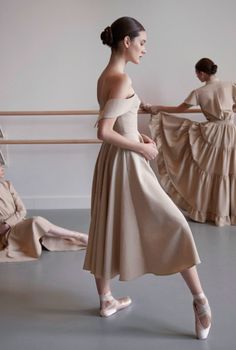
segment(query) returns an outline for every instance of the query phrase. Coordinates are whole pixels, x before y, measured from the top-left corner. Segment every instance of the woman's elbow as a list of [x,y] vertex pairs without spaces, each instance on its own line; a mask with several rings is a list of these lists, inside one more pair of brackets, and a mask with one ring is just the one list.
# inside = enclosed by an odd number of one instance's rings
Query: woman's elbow
[[106,140],[106,136],[107,134],[105,130],[103,129],[105,128],[98,128],[97,134],[97,138],[102,141],[105,141]]
[[98,139],[103,141],[103,133],[99,128],[97,131],[97,137]]
[[22,208],[18,213],[19,217],[23,218],[21,219],[25,218],[25,217],[27,213],[26,209],[24,208]]

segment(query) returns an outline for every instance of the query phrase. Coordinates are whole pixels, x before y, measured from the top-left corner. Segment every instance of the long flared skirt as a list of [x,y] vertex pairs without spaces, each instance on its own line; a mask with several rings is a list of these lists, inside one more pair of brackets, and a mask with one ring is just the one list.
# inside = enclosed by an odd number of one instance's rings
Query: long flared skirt
[[129,280],[147,273],[162,275],[172,274],[186,269],[200,262],[191,231],[184,217],[161,187],[154,172],[145,158],[134,152],[121,149],[103,142],[96,164],[93,182],[92,197],[91,220],[88,245],[84,265],[84,269],[91,271],[98,278],[109,279],[119,274],[120,280]]

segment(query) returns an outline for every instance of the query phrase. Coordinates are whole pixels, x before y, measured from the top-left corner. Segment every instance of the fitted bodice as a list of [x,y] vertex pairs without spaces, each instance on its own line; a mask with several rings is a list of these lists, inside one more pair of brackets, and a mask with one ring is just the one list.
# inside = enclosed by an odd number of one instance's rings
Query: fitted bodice
[[119,99],[117,98],[108,100],[105,105],[102,109],[99,114],[98,121],[102,119],[111,118],[116,119],[114,126],[114,130],[120,134],[130,139],[140,140],[140,135],[138,131],[138,127],[137,114],[139,108],[140,102],[138,97],[135,93],[132,97],[125,99]]

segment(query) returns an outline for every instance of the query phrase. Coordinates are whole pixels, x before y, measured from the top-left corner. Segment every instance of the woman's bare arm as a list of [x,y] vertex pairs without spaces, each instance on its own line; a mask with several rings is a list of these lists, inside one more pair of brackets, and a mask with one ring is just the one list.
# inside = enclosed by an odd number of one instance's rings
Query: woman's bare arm
[[191,106],[185,103],[181,103],[180,105],[176,106],[166,106],[158,105],[142,104],[141,107],[143,110],[151,114],[156,114],[161,111],[165,112],[174,113],[180,113],[185,111],[191,107]]

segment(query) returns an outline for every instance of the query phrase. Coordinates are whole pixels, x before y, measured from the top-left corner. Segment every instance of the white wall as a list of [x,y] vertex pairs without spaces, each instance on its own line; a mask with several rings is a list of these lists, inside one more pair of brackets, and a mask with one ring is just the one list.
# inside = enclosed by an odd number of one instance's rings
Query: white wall
[[[194,64],[202,57],[211,57],[219,66],[219,78],[236,81],[235,61],[236,53],[235,41],[236,25],[235,17],[236,5],[235,0],[149,0],[145,1],[135,0],[86,0],[0,0],[0,110],[30,110],[97,109],[96,94],[96,79],[109,58],[109,48],[103,46],[99,38],[100,32],[117,18],[126,15],[134,17],[142,22],[148,33],[147,54],[140,65],[126,67],[132,78],[135,90],[143,100],[163,104],[175,104],[183,101],[190,91],[199,85],[194,73]],[[99,147],[94,145],[47,146],[8,146],[8,160],[7,177],[12,180],[28,208],[78,208],[89,207],[92,176],[94,165]],[[64,138],[95,137],[94,117],[71,117],[0,117],[0,124],[9,138],[36,138],[59,137]],[[142,128],[147,126],[142,122]]]

